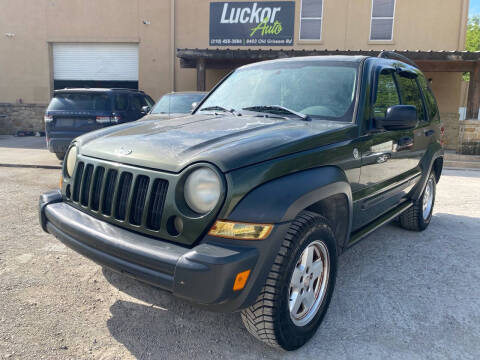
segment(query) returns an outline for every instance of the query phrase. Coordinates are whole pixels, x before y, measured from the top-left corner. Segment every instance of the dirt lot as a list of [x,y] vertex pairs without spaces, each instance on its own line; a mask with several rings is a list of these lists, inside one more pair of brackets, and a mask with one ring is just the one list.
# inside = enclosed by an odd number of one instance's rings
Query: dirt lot
[[480,221],[480,172],[446,171],[439,185],[434,217],[428,230],[422,233],[407,232],[393,225],[382,228],[341,256],[337,285],[330,310],[317,334],[305,347],[294,353],[283,353],[271,349],[254,340],[243,328],[238,314],[217,314],[200,310],[161,291],[107,271],[66,248],[53,237],[41,231],[37,218],[37,201],[39,193],[57,186],[59,170],[0,168],[0,358],[53,359],[75,358],[122,359],[138,358],[153,359],[271,358],[352,359],[378,358],[417,359],[480,359]]

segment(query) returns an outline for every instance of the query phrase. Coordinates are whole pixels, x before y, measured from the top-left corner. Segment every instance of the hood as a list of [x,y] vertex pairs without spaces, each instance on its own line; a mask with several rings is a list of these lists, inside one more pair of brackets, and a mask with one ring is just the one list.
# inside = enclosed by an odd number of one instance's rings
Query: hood
[[309,121],[269,118],[254,116],[212,115],[190,115],[182,118],[133,122],[107,128],[81,136],[77,140],[80,146],[80,153],[84,155],[122,163],[167,171],[177,173],[190,164],[203,161],[215,164],[224,172],[277,157],[344,140],[346,134],[338,135],[337,130],[351,128],[354,124],[325,121]]

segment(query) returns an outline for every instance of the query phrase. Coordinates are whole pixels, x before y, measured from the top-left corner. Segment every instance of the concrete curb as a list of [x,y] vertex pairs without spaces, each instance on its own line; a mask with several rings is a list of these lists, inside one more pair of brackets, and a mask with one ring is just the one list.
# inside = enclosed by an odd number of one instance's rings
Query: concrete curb
[[58,165],[38,165],[18,164],[14,164],[0,163],[0,167],[4,167],[21,168],[32,168],[51,169],[62,169],[62,167]]

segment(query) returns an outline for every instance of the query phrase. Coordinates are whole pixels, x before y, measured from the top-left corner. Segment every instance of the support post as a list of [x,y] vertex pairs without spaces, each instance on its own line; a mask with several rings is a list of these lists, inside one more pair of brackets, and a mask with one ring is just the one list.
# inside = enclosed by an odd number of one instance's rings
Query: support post
[[197,75],[197,91],[205,91],[206,89],[206,73],[205,58],[198,58],[196,63]]
[[468,93],[467,114],[467,119],[477,119],[479,111],[480,103],[480,62],[476,61],[474,69],[470,74],[470,77]]

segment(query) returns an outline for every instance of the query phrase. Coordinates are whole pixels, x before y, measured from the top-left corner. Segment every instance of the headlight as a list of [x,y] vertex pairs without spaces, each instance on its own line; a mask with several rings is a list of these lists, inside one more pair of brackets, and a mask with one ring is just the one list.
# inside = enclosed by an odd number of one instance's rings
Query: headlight
[[76,146],[72,146],[69,151],[66,157],[66,165],[65,170],[66,168],[66,174],[70,177],[72,176],[74,171],[76,162],[77,154],[77,148]]
[[211,169],[206,167],[202,167],[192,172],[188,177],[185,183],[184,192],[185,201],[192,210],[198,213],[203,214],[207,213],[215,208],[219,200],[221,192],[221,182],[219,177],[216,172]]

